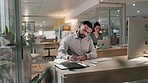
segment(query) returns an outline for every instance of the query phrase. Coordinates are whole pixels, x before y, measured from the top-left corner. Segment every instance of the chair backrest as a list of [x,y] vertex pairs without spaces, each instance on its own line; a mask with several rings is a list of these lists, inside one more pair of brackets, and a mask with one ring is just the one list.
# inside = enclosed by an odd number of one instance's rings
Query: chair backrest
[[41,82],[45,76],[46,72],[47,71],[43,71],[42,73],[36,75],[29,83],[41,83]]
[[41,73],[36,75],[29,83],[41,83],[44,78],[44,83],[52,83],[53,76],[52,75],[50,68],[47,69]]
[[39,74],[38,74],[28,83],[36,83],[37,79],[38,81],[39,75]]
[[52,83],[53,79],[53,75],[51,70],[50,69],[49,67],[47,70],[46,68],[46,74],[44,78],[44,83]]

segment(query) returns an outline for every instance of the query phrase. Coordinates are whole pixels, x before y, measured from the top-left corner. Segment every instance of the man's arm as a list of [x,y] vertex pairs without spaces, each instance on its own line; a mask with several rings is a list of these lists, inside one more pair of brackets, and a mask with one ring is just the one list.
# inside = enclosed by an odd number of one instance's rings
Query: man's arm
[[90,39],[89,43],[90,41],[90,45],[89,48],[90,52],[85,54],[87,58],[88,59],[97,58],[96,48],[94,47],[92,39]]
[[69,55],[68,54],[67,52],[68,48],[68,41],[67,43],[68,39],[67,37],[64,37],[60,43],[60,45],[58,49],[58,53],[57,58],[60,59],[67,59]]

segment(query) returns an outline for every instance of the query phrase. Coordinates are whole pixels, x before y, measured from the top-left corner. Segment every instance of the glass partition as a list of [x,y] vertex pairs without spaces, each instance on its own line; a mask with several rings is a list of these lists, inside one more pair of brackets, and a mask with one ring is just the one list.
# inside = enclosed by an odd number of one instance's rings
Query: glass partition
[[120,41],[119,41],[121,38],[121,32],[120,34],[121,30],[121,16],[120,9],[116,10],[118,9],[110,11],[111,20],[110,23],[111,23],[110,30],[111,34],[110,32],[111,36],[111,43],[112,45],[116,45],[120,43]]
[[109,11],[100,11],[99,14],[99,19],[98,20],[101,25],[102,35],[103,33],[103,39],[109,39]]
[[18,50],[21,46],[15,44],[18,44],[18,39],[20,31],[19,32],[20,27],[17,25],[21,24],[19,22],[19,9],[15,9],[18,8],[19,8],[19,1],[21,0],[0,0],[0,83],[23,83],[22,81],[22,79],[23,81],[21,72],[22,74],[21,63],[22,65],[21,58],[21,51],[19,54]]
[[110,6],[111,7],[97,7],[96,10],[96,17],[98,18],[98,22],[102,25],[101,26],[103,37],[103,39],[109,39],[111,43],[111,45],[115,45],[120,44],[121,40],[120,41],[121,37],[121,32],[120,34],[121,30],[121,5],[117,6],[118,7],[112,7],[111,5],[114,5],[115,6],[115,4],[110,4]]

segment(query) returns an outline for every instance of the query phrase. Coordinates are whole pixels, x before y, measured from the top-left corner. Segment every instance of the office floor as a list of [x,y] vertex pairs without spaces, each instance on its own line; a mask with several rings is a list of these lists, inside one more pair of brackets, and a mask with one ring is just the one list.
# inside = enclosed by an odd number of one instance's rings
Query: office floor
[[34,62],[32,62],[32,69],[31,67],[32,78],[38,74],[43,72],[44,71],[51,66],[48,64],[48,61],[53,61],[53,59],[51,58],[47,58],[45,59],[39,59]]

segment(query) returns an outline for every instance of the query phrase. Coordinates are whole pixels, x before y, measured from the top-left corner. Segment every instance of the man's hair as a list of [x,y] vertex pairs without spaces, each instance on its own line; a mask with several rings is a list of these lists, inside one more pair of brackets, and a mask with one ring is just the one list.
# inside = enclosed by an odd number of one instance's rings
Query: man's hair
[[82,24],[86,25],[92,29],[92,23],[88,21],[83,21]]

